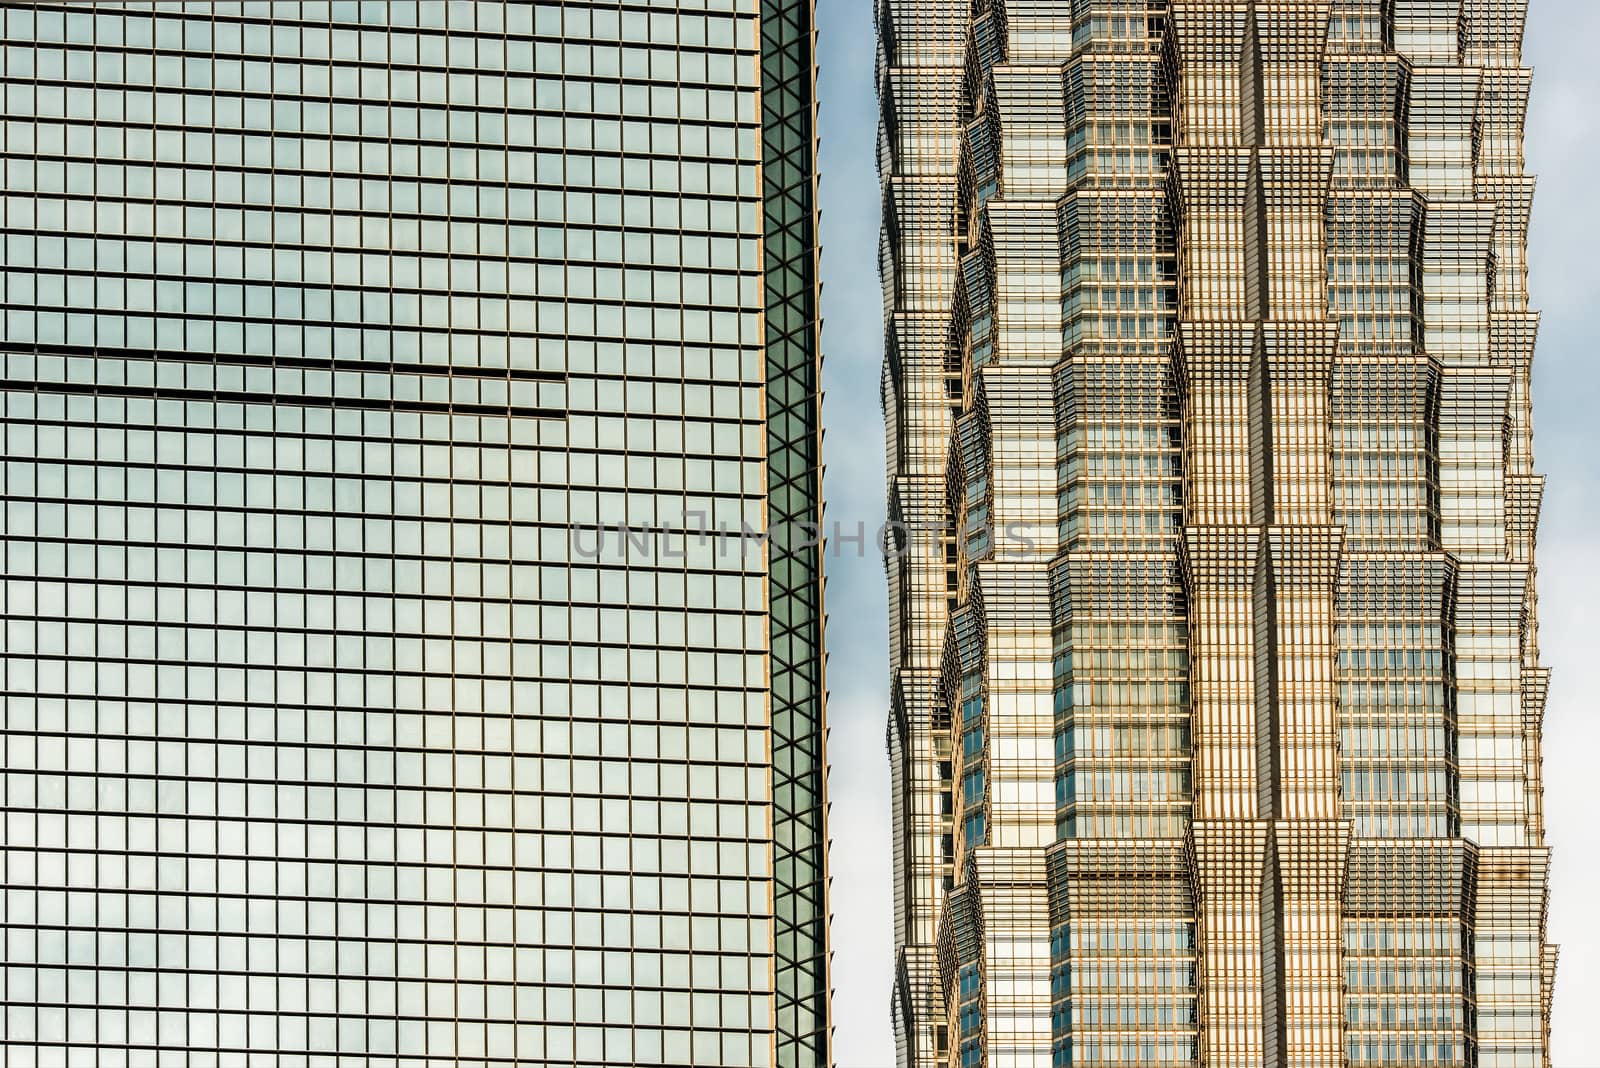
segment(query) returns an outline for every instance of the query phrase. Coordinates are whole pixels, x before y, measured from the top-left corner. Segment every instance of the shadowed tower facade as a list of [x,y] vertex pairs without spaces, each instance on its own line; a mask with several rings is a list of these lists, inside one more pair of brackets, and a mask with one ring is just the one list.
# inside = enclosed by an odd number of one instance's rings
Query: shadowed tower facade
[[890,566],[899,970],[893,999],[902,1065],[1045,1065],[1545,1065],[1556,952],[1544,936],[1547,891],[1539,741],[1548,673],[1539,663],[1533,552],[1543,480],[1532,469],[1529,375],[1537,318],[1529,309],[1525,249],[1533,180],[1523,173],[1522,130],[1530,76],[1519,60],[1527,0],[883,0],[879,4],[890,512],[907,526]]

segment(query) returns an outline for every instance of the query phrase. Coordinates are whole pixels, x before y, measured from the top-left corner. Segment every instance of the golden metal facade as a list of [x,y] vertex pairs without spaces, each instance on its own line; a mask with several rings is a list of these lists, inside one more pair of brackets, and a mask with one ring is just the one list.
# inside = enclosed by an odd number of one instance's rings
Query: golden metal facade
[[933,942],[945,894],[952,880],[951,739],[939,692],[944,633],[955,569],[946,560],[945,477],[953,402],[948,391],[960,381],[945,370],[945,345],[956,266],[954,231],[960,93],[967,18],[967,0],[876,0],[879,32],[879,93],[884,105],[879,151],[884,223],[880,260],[884,283],[887,349],[882,388],[888,426],[890,519],[904,526],[905,551],[892,560],[889,572],[891,713],[888,736],[894,782],[896,982],[893,1005],[901,1061],[920,1063],[917,1052],[939,1046],[945,1002],[937,974]]
[[1519,60],[1525,0],[880,0],[890,511],[907,529],[891,568],[899,974],[894,1007],[902,1065],[1546,1066],[1555,950],[1544,939],[1548,854],[1543,843],[1539,743],[1547,671],[1539,666],[1533,556],[1542,480],[1532,472],[1529,374],[1537,317],[1528,308],[1524,246],[1532,191],[1520,150],[1529,74]]

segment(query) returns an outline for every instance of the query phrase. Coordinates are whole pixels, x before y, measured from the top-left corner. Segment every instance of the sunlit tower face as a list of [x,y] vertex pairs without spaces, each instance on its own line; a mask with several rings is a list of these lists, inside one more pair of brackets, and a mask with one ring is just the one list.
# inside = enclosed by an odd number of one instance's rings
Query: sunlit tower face
[[1533,473],[1528,383],[1536,318],[1527,305],[1525,242],[1532,183],[1523,173],[1521,133],[1529,76],[1519,57],[1526,3],[1260,0],[1089,0],[1069,4],[880,2],[890,506],[920,534],[890,572],[899,970],[894,1004],[902,1064],[1544,1064],[1555,951],[1544,939],[1545,871],[1539,742],[1547,672],[1539,664],[1533,556],[1542,478]]

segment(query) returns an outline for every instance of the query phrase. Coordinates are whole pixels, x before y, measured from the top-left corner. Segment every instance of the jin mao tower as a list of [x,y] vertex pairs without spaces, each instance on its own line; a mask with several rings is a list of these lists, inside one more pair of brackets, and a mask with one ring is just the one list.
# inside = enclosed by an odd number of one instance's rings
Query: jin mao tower
[[1533,180],[1523,172],[1522,131],[1530,75],[1519,59],[1527,0],[879,0],[889,497],[907,544],[891,565],[891,758],[895,775],[898,969],[893,1001],[902,1065],[1545,1066],[1556,951],[1543,937],[1547,890],[1539,747],[1547,674],[1539,656],[1534,544],[1543,481],[1533,468],[1529,374],[1537,322],[1528,302],[1525,250]]

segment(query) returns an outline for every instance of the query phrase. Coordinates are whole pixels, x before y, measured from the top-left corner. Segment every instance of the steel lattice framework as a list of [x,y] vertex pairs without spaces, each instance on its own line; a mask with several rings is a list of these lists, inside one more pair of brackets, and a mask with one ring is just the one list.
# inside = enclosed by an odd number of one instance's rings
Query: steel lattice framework
[[761,10],[764,266],[766,309],[769,564],[771,636],[778,1064],[784,1068],[805,1068],[830,1064],[827,909],[822,549],[805,531],[821,529],[820,409],[817,292],[814,12],[810,0],[765,0]]

